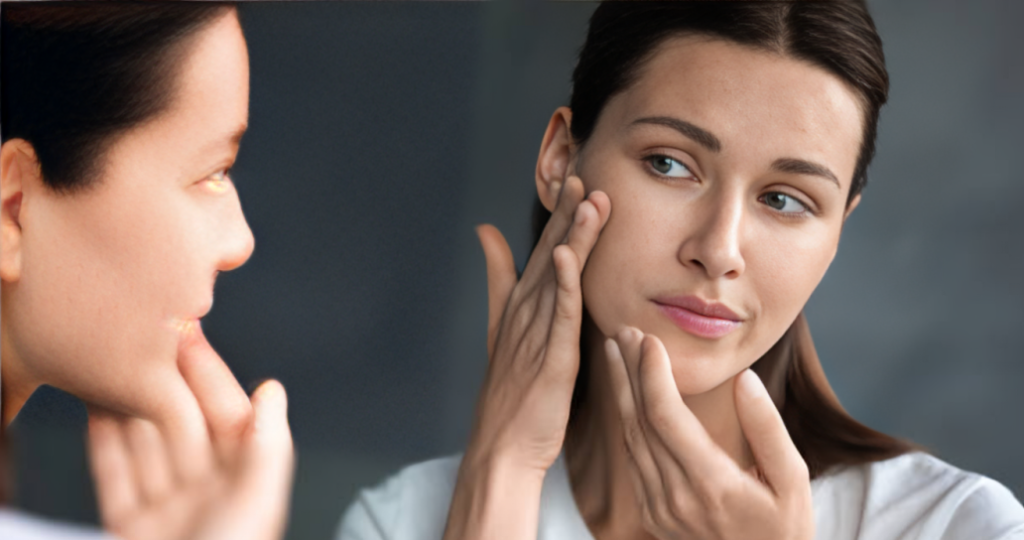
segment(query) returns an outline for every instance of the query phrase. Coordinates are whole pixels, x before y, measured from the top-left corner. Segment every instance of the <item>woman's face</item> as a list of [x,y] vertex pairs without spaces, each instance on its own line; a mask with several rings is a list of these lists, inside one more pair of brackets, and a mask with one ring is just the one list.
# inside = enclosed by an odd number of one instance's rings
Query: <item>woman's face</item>
[[683,395],[695,395],[713,389],[753,363],[780,338],[805,304],[835,255],[847,208],[846,201],[862,137],[862,111],[856,94],[840,79],[808,63],[724,41],[698,37],[668,39],[643,68],[634,84],[607,103],[590,138],[577,154],[573,166],[588,190],[603,190],[612,202],[611,216],[587,264],[583,278],[584,299],[590,315],[603,333],[612,336],[625,324],[660,337],[670,354],[677,383]]
[[6,329],[12,334],[10,343],[34,379],[63,388],[90,402],[147,415],[169,405],[162,389],[177,379],[176,355],[180,330],[211,310],[216,274],[243,265],[253,250],[253,238],[242,213],[237,193],[226,172],[235,159],[248,114],[249,73],[247,50],[237,18],[233,13],[215,20],[190,39],[169,109],[116,139],[102,161],[103,171],[98,183],[82,193],[57,194],[39,185],[26,185],[21,210],[21,269],[17,281],[4,285]]

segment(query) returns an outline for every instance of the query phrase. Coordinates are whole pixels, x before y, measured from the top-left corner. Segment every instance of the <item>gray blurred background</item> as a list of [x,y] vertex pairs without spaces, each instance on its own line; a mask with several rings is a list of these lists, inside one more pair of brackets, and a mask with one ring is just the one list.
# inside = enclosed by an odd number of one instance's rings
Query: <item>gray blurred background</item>
[[[289,388],[290,416],[299,459],[289,539],[329,538],[356,489],[376,483],[404,464],[459,451],[467,437],[479,383],[485,370],[486,279],[473,225],[492,222],[506,234],[520,262],[528,255],[534,163],[550,112],[568,101],[570,73],[593,3],[494,2],[486,3],[257,3],[241,7],[252,63],[251,122],[234,175],[258,246],[249,264],[219,280],[216,308],[204,323],[207,334],[243,383],[274,376]],[[1024,212],[1024,2],[1009,0],[871,0],[892,76],[891,101],[882,114],[878,152],[863,202],[847,225],[838,257],[807,308],[817,347],[832,384],[850,413],[877,429],[912,439],[960,467],[993,476],[1024,498]],[[14,425],[19,505],[40,513],[80,521],[96,521],[81,443],[84,410],[70,397],[46,388],[33,398]]]

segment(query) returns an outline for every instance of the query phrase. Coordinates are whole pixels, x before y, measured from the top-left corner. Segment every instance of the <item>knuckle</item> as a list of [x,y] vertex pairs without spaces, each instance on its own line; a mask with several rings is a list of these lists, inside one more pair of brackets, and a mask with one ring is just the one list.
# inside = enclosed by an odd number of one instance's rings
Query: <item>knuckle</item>
[[725,514],[725,488],[716,482],[701,481],[697,487],[697,492],[704,514],[713,522],[720,522]]
[[676,489],[671,489],[668,495],[669,499],[668,502],[671,512],[677,520],[684,522],[688,522],[693,512],[693,502],[682,490]]
[[241,436],[253,424],[254,418],[254,412],[249,401],[239,401],[228,408],[228,409],[220,420],[219,427],[225,435],[232,436]]
[[624,432],[627,444],[627,449],[630,453],[631,457],[636,461],[634,450],[635,445],[644,439],[644,433],[640,425],[634,421],[627,421],[624,426]]
[[649,531],[654,531],[659,528],[658,524],[655,519],[648,504],[642,504],[642,524],[645,529]]
[[512,330],[514,334],[521,334],[530,324],[534,318],[534,313],[530,310],[521,307],[514,311],[510,321]]
[[652,426],[659,429],[663,429],[671,425],[676,420],[668,404],[664,398],[655,396],[648,396],[644,404],[644,412]]
[[810,473],[809,468],[805,460],[802,457],[796,460],[797,462],[794,468],[794,476],[801,484],[808,484],[810,481]]

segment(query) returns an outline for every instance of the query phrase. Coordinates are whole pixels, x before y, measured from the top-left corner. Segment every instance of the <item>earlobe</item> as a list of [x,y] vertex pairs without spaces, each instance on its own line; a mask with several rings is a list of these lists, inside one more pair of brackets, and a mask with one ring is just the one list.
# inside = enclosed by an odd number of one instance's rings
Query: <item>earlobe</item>
[[546,129],[538,158],[535,176],[537,192],[541,202],[550,212],[554,209],[562,186],[566,177],[573,173],[571,169],[575,148],[570,130],[572,113],[568,107],[560,107],[553,114]]
[[4,143],[0,149],[0,279],[7,282],[15,282],[20,278],[22,245],[22,235],[21,214],[25,184],[33,176],[41,178],[40,167],[34,150],[28,142],[22,139],[13,139]]

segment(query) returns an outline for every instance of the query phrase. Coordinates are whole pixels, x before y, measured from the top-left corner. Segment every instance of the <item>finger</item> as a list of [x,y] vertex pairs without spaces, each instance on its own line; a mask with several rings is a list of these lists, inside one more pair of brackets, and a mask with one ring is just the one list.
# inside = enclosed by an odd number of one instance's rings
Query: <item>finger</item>
[[497,228],[488,224],[482,224],[475,229],[484,252],[487,272],[488,292],[488,335],[487,342],[489,358],[493,356],[494,344],[499,326],[513,289],[517,282],[516,271],[512,252],[506,240]]
[[524,270],[521,282],[526,284],[528,289],[532,288],[534,283],[539,283],[547,274],[550,270],[550,263],[554,247],[565,240],[573,222],[573,218],[576,208],[583,199],[584,189],[582,182],[576,177],[570,177],[564,183],[555,208]]
[[553,257],[556,274],[556,289],[551,324],[548,332],[544,368],[556,384],[573,383],[578,372],[579,360],[580,335],[582,320],[582,295],[580,282],[581,266],[576,254],[566,244],[555,247]]
[[732,460],[712,439],[699,420],[686,405],[680,395],[674,379],[671,363],[663,344],[656,336],[650,335],[641,338],[639,345],[633,344],[640,359],[636,366],[637,386],[635,390],[641,397],[642,416],[646,420],[650,430],[655,433],[682,468],[690,484],[698,491],[702,485],[711,485],[722,480],[725,474],[741,474],[740,469]]
[[109,412],[90,407],[88,422],[88,454],[91,472],[95,482],[98,508],[103,525],[108,528],[113,526],[139,506],[139,498],[131,460],[119,423],[119,419]]
[[[617,339],[606,339],[605,344],[605,351],[609,366],[609,373],[616,402],[618,406],[627,453],[634,465],[642,485],[646,505],[652,513],[656,514],[655,505],[656,501],[662,500],[665,489],[659,472],[650,453],[642,427],[637,416],[636,400],[625,357],[626,352],[621,349]],[[638,332],[634,329],[626,329],[622,332]]]
[[601,231],[610,217],[611,205],[610,201],[605,193],[598,191],[594,191],[582,202],[577,207],[573,223],[567,235],[566,243],[572,248],[580,262],[580,267],[585,267],[587,261]]
[[252,400],[254,419],[251,431],[246,435],[244,457],[238,483],[226,503],[224,510],[215,517],[216,521],[204,531],[203,539],[241,538],[252,539],[276,539],[282,536],[287,519],[294,468],[294,453],[291,434],[287,417],[287,399],[285,391],[279,382],[271,380],[263,384],[253,393]]
[[209,347],[198,324],[190,324],[180,330],[177,364],[173,372],[166,375],[170,382],[163,398],[164,406],[152,419],[159,429],[165,443],[174,472],[175,478],[179,485],[188,485],[208,479],[216,461],[207,422],[202,409],[193,390],[184,378],[181,368],[182,360],[193,354],[192,349],[203,346]]
[[150,502],[159,501],[165,498],[173,487],[173,470],[161,435],[157,427],[152,422],[139,418],[126,418],[122,424],[128,451],[132,463],[142,499]]
[[[671,362],[659,339],[652,335],[644,335],[639,342],[639,350],[635,350],[635,339],[631,342],[633,354],[638,354],[638,360],[633,364],[638,395],[637,416],[644,431],[651,454],[661,476],[664,489],[663,497],[664,509],[679,520],[686,521],[690,510],[701,505],[695,486],[691,482],[683,465],[669,446],[670,442],[662,435],[667,431],[673,431],[677,426],[675,417],[657,414],[660,409],[656,401],[660,399],[681,400],[671,369]],[[650,392],[649,380],[655,376],[663,385],[665,393]],[[656,367],[652,374],[651,365]]]
[[197,328],[194,335],[183,345],[179,354],[178,367],[184,379],[198,404],[209,430],[209,436],[218,457],[225,463],[233,461],[243,436],[252,423],[253,413],[249,399],[225,363],[209,344],[203,335],[201,329]]
[[736,407],[740,425],[749,444],[758,467],[768,484],[778,495],[798,489],[805,489],[809,483],[809,476],[807,466],[791,439],[782,418],[759,377],[748,369],[736,377],[735,395]]

